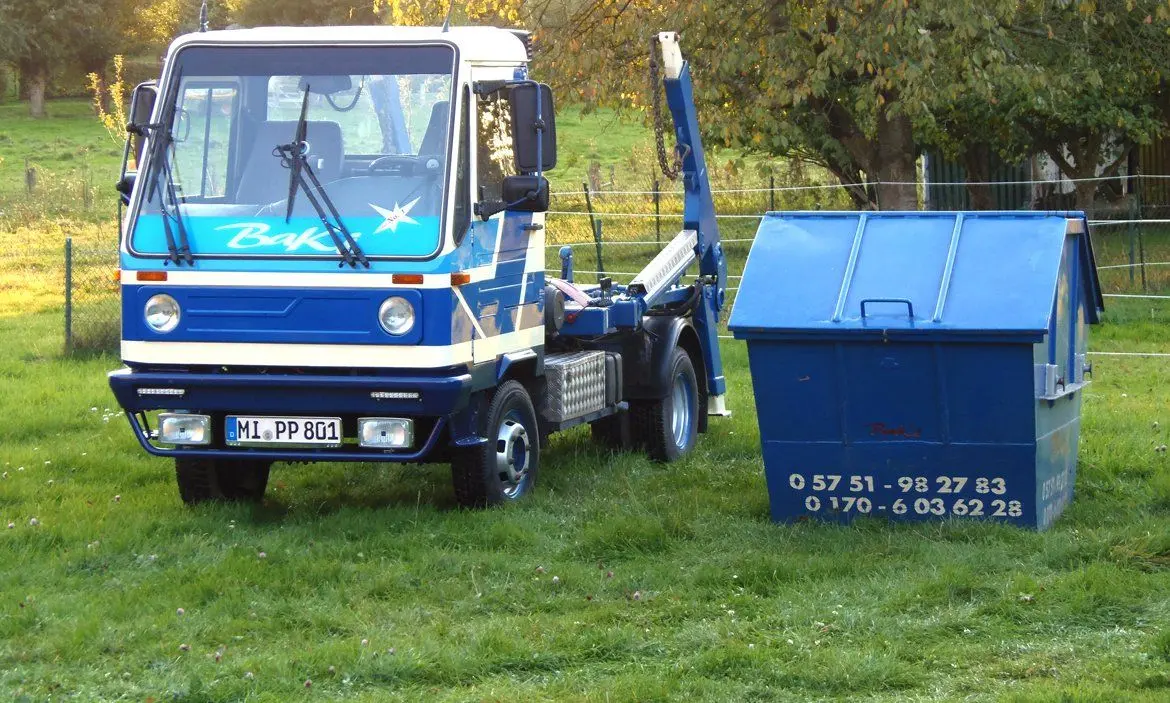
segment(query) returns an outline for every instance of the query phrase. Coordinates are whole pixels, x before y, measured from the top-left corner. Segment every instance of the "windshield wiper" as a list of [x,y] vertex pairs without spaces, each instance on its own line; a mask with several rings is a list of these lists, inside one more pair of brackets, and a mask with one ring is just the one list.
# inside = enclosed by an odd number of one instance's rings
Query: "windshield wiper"
[[298,188],[304,191],[342,258],[342,265],[347,264],[356,269],[359,264],[368,269],[370,265],[362,250],[346,227],[335,206],[308,162],[307,121],[309,86],[306,85],[299,119],[293,141],[289,144],[277,145],[273,153],[281,158],[281,164],[290,170],[290,174],[286,214],[286,223],[290,221]]
[[[185,262],[189,265],[193,265],[194,258],[191,252],[180,203],[174,186],[172,168],[167,160],[168,154],[173,155],[173,136],[171,131],[178,95],[169,104],[159,123],[147,126],[151,131],[151,146],[150,163],[155,169],[151,185],[150,199],[158,198],[169,255],[167,261],[172,261],[178,266]],[[165,175],[166,194],[159,194],[159,180]],[[174,84],[179,87],[182,77],[182,72],[178,71]],[[173,219],[178,236],[177,242],[171,223]],[[168,198],[172,209],[168,207]]]

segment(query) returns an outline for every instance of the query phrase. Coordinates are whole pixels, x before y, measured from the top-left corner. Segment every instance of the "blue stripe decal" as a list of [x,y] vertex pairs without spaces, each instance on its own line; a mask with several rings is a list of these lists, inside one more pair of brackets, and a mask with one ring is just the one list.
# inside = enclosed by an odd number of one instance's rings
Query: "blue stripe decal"
[[[461,290],[485,334],[489,337],[512,332],[539,324],[543,303],[540,293],[544,283],[543,271],[525,272],[532,217],[530,213],[506,213],[501,223],[489,222],[476,229],[475,256],[478,264],[489,264],[495,256],[495,276],[491,279],[462,287]],[[534,305],[534,311],[525,313],[523,309]],[[499,239],[497,252],[497,231]]]

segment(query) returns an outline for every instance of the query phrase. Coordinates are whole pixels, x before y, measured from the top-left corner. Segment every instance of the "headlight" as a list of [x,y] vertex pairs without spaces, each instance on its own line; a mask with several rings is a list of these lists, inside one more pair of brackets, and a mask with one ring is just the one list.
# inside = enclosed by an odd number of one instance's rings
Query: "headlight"
[[168,333],[178,325],[180,318],[180,307],[176,300],[167,294],[159,294],[151,297],[145,305],[144,314],[146,322],[151,329],[160,333]]
[[364,447],[385,448],[409,448],[413,441],[413,420],[398,418],[358,418],[358,430],[359,445]]
[[180,445],[203,445],[210,443],[210,432],[211,420],[209,415],[161,413],[158,417],[158,438],[162,443]]
[[384,330],[392,335],[400,336],[405,334],[412,329],[415,319],[415,312],[412,304],[402,297],[393,296],[389,298],[380,306],[378,314],[379,321]]

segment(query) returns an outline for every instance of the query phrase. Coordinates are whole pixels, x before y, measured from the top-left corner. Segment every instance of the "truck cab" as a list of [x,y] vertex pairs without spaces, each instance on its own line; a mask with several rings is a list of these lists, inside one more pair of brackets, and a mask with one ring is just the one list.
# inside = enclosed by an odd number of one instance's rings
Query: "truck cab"
[[[712,317],[697,324],[696,309],[721,305],[725,270],[685,287],[676,260],[652,300],[645,287],[582,286],[545,277],[545,213],[550,189],[543,173],[557,163],[552,92],[529,78],[527,34],[497,28],[319,27],[228,30],[187,34],[171,44],[159,82],[136,89],[129,129],[136,135],[120,185],[126,204],[120,247],[122,303],[121,368],[109,374],[111,387],[145,451],[174,459],[182,500],[256,500],[262,497],[273,461],[450,462],[457,501],[475,507],[516,499],[531,490],[539,468],[542,443],[550,433],[588,422],[598,440],[620,448],[645,447],[658,459],[676,459],[692,447],[710,401],[720,412],[723,389]],[[712,211],[704,247],[694,231],[678,247],[689,265],[718,243]]]

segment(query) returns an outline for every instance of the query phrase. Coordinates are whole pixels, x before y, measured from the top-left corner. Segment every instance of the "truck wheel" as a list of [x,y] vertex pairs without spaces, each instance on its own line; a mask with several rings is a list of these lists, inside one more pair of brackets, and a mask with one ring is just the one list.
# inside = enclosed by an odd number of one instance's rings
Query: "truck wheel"
[[271,462],[255,460],[217,460],[201,458],[176,458],[175,463],[180,496],[184,503],[192,505],[209,501],[246,502],[259,502],[263,497],[269,477]]
[[698,415],[698,385],[694,367],[687,353],[682,348],[676,348],[671,356],[668,388],[665,397],[659,400],[640,403],[632,407],[631,420],[634,436],[645,441],[649,455],[654,461],[671,462],[680,458],[694,446],[697,437]]
[[635,447],[635,443],[631,429],[631,420],[629,412],[619,412],[595,421],[590,424],[592,438],[594,442],[604,447],[619,451],[629,450]]
[[483,431],[489,441],[480,447],[457,451],[452,461],[452,476],[456,500],[463,507],[480,507],[499,504],[518,499],[529,492],[534,484],[539,466],[540,448],[540,436],[535,412],[527,390],[518,381],[510,380],[500,386],[493,396],[487,411]]

